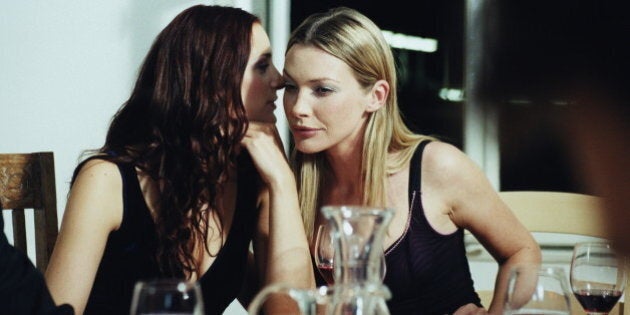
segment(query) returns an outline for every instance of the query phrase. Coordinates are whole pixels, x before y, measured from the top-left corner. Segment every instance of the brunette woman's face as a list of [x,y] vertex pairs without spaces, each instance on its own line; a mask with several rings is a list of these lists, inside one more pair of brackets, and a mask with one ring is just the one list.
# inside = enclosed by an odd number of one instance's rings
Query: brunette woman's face
[[276,118],[273,112],[276,108],[275,102],[277,99],[277,90],[283,87],[283,78],[272,63],[272,58],[270,41],[265,31],[260,23],[255,23],[252,30],[251,49],[241,88],[241,93],[247,116],[250,121],[274,123]]

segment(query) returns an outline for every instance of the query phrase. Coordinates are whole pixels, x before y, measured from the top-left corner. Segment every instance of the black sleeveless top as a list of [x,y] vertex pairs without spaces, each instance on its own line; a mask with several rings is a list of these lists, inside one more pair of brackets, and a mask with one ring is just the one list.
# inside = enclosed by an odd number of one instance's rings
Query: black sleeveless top
[[[137,281],[163,277],[155,258],[157,239],[154,223],[143,197],[134,166],[129,164],[118,164],[123,184],[123,218],[119,229],[110,233],[93,285],[84,314],[129,314],[134,286]],[[224,246],[219,252],[214,262],[198,281],[201,287],[206,314],[221,314],[240,292],[244,282],[249,246],[255,231],[259,212],[256,206],[258,190],[257,181],[250,179],[258,177],[249,157],[239,159],[238,168],[238,188],[234,218]],[[85,161],[75,169],[75,176],[83,165]]]
[[463,238],[464,232],[462,228],[449,235],[440,234],[431,227],[425,216],[421,198],[421,168],[422,154],[428,140],[419,145],[411,160],[409,180],[409,194],[410,214],[406,229],[402,236],[385,251],[387,271],[385,276],[384,283],[391,291],[392,297],[387,303],[391,314],[451,314],[460,307],[466,304],[471,303],[481,306],[479,298],[475,292],[465,251]]
[[[439,234],[430,225],[425,216],[422,205],[420,181],[422,154],[428,140],[419,144],[410,162],[409,187],[409,194],[410,213],[406,228],[402,236],[385,251],[387,268],[384,283],[391,291],[392,297],[387,303],[391,315],[409,315],[416,314],[431,315],[451,314],[461,306],[471,303],[481,306],[479,298],[475,292],[465,251],[462,228],[449,235]],[[319,272],[314,272],[318,286],[326,284]]]

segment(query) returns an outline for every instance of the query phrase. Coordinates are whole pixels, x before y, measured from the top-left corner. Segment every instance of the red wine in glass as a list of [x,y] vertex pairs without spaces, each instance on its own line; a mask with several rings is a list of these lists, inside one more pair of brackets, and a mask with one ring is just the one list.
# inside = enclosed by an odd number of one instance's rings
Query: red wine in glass
[[334,252],[334,248],[331,235],[326,225],[320,225],[317,230],[314,248],[315,263],[320,273],[328,285],[334,284],[333,270]]
[[591,313],[608,313],[613,308],[620,298],[622,294],[622,291],[612,290],[600,290],[596,289],[586,290],[585,289],[574,292],[575,297],[580,303],[585,311]]
[[625,287],[627,272],[625,267],[626,263],[626,258],[616,253],[611,243],[605,242],[583,242],[575,244],[571,265],[570,279],[572,290],[576,298],[584,310],[588,314],[608,314],[619,300]]
[[334,273],[333,266],[332,264],[318,264],[317,267],[319,271],[326,283],[330,285],[334,284],[334,280],[333,273]]

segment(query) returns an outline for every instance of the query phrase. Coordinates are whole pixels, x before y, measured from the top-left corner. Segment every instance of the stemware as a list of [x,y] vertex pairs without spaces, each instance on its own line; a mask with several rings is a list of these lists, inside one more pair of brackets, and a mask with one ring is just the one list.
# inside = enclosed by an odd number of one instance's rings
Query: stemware
[[334,283],[333,271],[334,265],[333,266],[334,256],[334,247],[329,228],[325,225],[320,225],[317,230],[316,234],[316,238],[314,246],[314,255],[316,266],[326,283],[330,285]]
[[[330,285],[334,284],[334,258],[335,254],[334,245],[329,225],[321,224],[317,229],[314,247],[314,257],[317,268],[327,284]],[[386,270],[385,256],[383,252],[380,263],[380,270],[381,280],[385,278]]]
[[200,287],[197,283],[189,282],[178,279],[154,279],[146,281],[138,281],[135,286],[130,311],[130,315],[151,315],[155,314],[184,315],[202,315],[204,312],[203,301]]
[[615,253],[611,243],[605,242],[583,242],[575,245],[574,247],[571,265],[570,278],[571,286],[573,293],[587,314],[608,314],[618,301],[623,293],[626,279],[625,259]]
[[543,267],[534,264],[532,265],[522,265],[515,268],[511,271],[509,278],[505,303],[503,311],[505,315],[522,314],[569,315],[571,311],[570,304],[570,295],[566,281],[566,276],[562,268],[554,267]]
[[381,302],[391,297],[391,293],[387,287],[382,284],[366,284],[355,286],[349,288],[344,284],[338,284],[327,286],[322,286],[315,288],[295,288],[283,283],[275,283],[267,286],[257,293],[248,308],[248,314],[252,315],[260,313],[268,299],[284,296],[294,300],[298,309],[291,312],[290,314],[308,315],[389,315],[389,312],[385,306],[372,303],[375,297],[379,297]]

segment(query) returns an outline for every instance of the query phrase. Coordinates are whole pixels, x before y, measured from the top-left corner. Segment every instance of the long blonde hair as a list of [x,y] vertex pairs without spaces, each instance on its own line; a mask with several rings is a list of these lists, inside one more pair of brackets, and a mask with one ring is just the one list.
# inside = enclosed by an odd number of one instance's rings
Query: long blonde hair
[[[397,84],[395,64],[391,49],[385,40],[379,28],[368,18],[354,9],[339,6],[324,13],[313,14],[303,21],[291,34],[286,52],[295,44],[312,45],[345,62],[352,69],[357,80],[364,88],[369,88],[379,80],[386,80],[390,86],[389,96],[383,109],[374,112],[369,116],[364,136],[361,164],[363,199],[363,205],[385,206],[387,176],[401,170],[410,160],[417,145],[424,140],[433,138],[412,133],[404,123],[398,108],[396,88]],[[293,166],[296,174],[300,203],[305,229],[309,237],[312,237],[317,209],[322,206],[319,189],[332,174],[323,153],[304,154],[296,150],[293,153]]]

